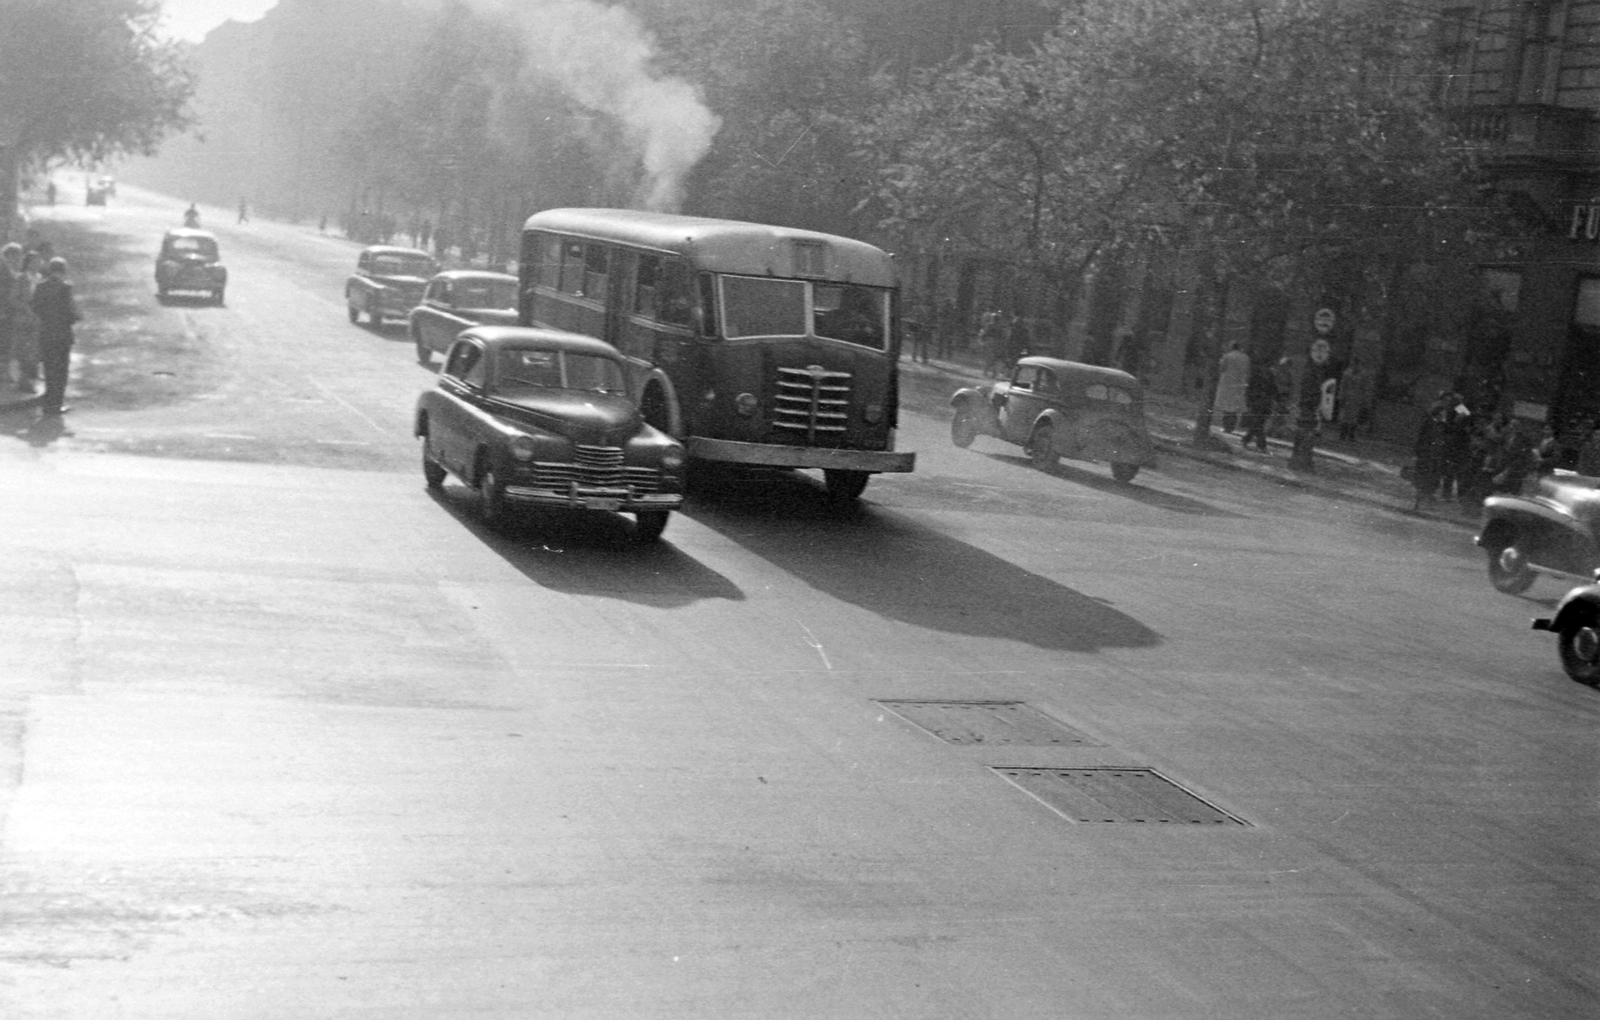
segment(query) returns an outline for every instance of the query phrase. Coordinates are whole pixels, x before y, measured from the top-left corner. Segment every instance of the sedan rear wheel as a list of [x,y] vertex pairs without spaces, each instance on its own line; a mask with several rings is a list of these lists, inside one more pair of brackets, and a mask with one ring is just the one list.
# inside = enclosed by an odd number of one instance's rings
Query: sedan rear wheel
[[860,497],[869,481],[870,473],[863,471],[828,469],[823,472],[829,500],[840,503],[848,503]]
[[422,439],[421,450],[422,471],[427,488],[434,490],[441,489],[447,474],[446,469],[432,458],[428,436],[424,435]]
[[1564,626],[1559,635],[1559,653],[1563,668],[1571,680],[1592,686],[1600,686],[1600,621],[1597,621],[1595,612],[1591,609]]
[[640,511],[635,514],[635,526],[633,530],[633,539],[640,543],[651,543],[658,540],[667,525],[670,515],[670,511]]
[[1033,466],[1042,471],[1049,471],[1059,463],[1059,455],[1055,452],[1053,444],[1053,427],[1046,421],[1036,426],[1027,446],[1025,452]]
[[1113,477],[1117,482],[1126,483],[1131,482],[1140,470],[1140,465],[1128,463],[1114,463],[1110,466]]
[[1498,591],[1508,594],[1520,594],[1530,587],[1536,576],[1521,550],[1514,545],[1507,545],[1501,549],[1488,551],[1488,570],[1491,583]]

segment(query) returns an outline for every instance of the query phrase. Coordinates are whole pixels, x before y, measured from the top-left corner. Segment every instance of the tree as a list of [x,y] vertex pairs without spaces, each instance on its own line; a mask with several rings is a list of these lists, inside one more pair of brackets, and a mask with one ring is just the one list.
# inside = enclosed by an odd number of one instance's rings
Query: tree
[[152,153],[165,135],[189,124],[188,104],[196,86],[178,44],[159,40],[154,30],[160,12],[157,0],[10,0],[0,11],[0,109],[6,110],[0,129],[0,143],[6,143],[0,162],[0,236],[8,236],[13,223],[18,169],[63,157],[96,163],[118,153]]
[[[880,168],[874,194],[884,226],[916,239],[953,238],[963,249],[1051,273],[1073,287],[1095,264],[1128,253],[1167,251],[1183,256],[1198,274],[1198,323],[1207,363],[1215,363],[1221,298],[1234,279],[1266,276],[1280,281],[1343,262],[1385,266],[1418,258],[1460,257],[1485,218],[1473,171],[1434,100],[1430,42],[1408,7],[1322,0],[1057,0],[1059,25],[1025,54],[983,48],[963,64],[915,74],[909,89],[891,88],[862,121],[861,138]],[[1196,441],[1209,433],[1209,384]]]

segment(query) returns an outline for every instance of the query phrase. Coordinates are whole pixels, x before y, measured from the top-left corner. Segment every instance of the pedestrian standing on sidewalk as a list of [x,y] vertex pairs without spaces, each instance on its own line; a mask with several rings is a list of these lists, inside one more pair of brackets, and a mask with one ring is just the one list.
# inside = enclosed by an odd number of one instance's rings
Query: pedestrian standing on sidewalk
[[39,361],[38,340],[40,323],[31,306],[31,300],[38,283],[42,280],[44,263],[37,252],[26,252],[23,258],[21,271],[16,276],[14,306],[16,310],[12,325],[12,344],[11,355],[17,370],[17,392],[33,394],[39,375]]
[[24,310],[17,305],[18,282],[21,278],[22,256],[22,245],[12,242],[0,249],[0,386],[8,386],[12,383],[11,364],[14,357],[14,325],[18,315]]
[[1253,441],[1260,453],[1268,453],[1267,434],[1268,423],[1278,403],[1278,396],[1274,374],[1269,368],[1259,366],[1252,369],[1246,389],[1245,399],[1246,409],[1243,421],[1244,433],[1240,444],[1247,449]]
[[1353,355],[1342,373],[1338,387],[1336,418],[1340,439],[1353,442],[1359,428],[1369,422],[1374,394],[1374,381],[1372,373]]
[[1432,502],[1436,495],[1443,470],[1446,437],[1445,433],[1447,408],[1441,396],[1431,406],[1419,429],[1414,448],[1415,458],[1412,470],[1412,480],[1416,493],[1413,509],[1419,509],[1424,502]]
[[66,279],[67,265],[65,258],[55,257],[48,263],[45,277],[34,290],[30,306],[40,322],[39,353],[45,381],[45,389],[41,401],[41,412],[46,415],[59,415],[70,409],[63,403],[69,372],[71,351],[74,341],[73,326],[79,319],[71,285]]
[[1239,424],[1240,417],[1246,410],[1246,393],[1250,376],[1251,362],[1249,356],[1242,351],[1238,342],[1233,342],[1219,361],[1219,378],[1213,402],[1214,410],[1220,413],[1223,432],[1231,434]]

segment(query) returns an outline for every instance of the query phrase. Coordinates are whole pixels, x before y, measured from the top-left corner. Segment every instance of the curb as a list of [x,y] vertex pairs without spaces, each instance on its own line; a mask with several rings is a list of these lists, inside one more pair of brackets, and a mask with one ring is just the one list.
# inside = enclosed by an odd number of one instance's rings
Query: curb
[[[1308,477],[1238,458],[1230,453],[1210,452],[1194,448],[1189,438],[1175,438],[1152,431],[1152,438],[1159,451],[1228,470],[1249,474],[1300,490],[1340,498],[1415,519],[1435,521],[1460,528],[1477,530],[1478,522],[1458,515],[1442,515],[1401,505],[1374,492],[1368,492],[1319,481],[1315,476]],[[964,381],[989,381],[975,369],[922,362],[905,361],[900,370]],[[1399,479],[1399,470],[1388,465],[1333,451],[1318,450],[1316,456],[1339,462],[1350,468],[1378,473]],[[1274,446],[1288,445],[1274,439]]]

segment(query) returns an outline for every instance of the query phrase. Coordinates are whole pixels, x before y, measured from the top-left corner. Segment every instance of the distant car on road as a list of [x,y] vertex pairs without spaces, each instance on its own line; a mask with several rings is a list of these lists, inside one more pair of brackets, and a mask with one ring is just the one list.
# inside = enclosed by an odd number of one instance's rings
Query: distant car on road
[[439,271],[439,265],[433,257],[423,250],[376,244],[363,249],[359,255],[356,272],[347,279],[345,290],[349,320],[355,324],[364,313],[373,326],[381,325],[386,318],[406,318],[413,307],[420,303],[427,281]]
[[211,232],[187,227],[166,231],[156,260],[155,275],[158,298],[163,301],[174,291],[207,293],[216,304],[223,304],[228,280],[227,270],[221,261],[217,239]]
[[657,539],[683,500],[686,454],[681,444],[644,422],[629,385],[626,361],[613,346],[592,338],[552,330],[477,325],[462,332],[450,346],[435,386],[419,397],[413,432],[422,439],[422,469],[427,486],[438,489],[450,473],[478,490],[482,517],[492,525],[500,523],[511,504],[630,513],[635,516],[634,538],[645,543]]
[[443,354],[461,331],[475,324],[516,325],[518,279],[508,274],[469,270],[449,270],[438,274],[429,281],[421,301],[409,314],[409,327],[418,361],[425,364],[430,363],[434,353]]
[[958,390],[950,400],[954,410],[951,431],[953,444],[968,448],[978,435],[989,435],[1022,446],[1035,466],[1046,471],[1061,458],[1109,462],[1114,479],[1129,483],[1142,467],[1155,464],[1154,445],[1144,420],[1142,386],[1134,376],[1118,370],[1046,357],[1020,358],[1009,380]]
[[110,189],[102,183],[96,181],[86,184],[86,205],[93,206],[105,206]]
[[1510,594],[1522,593],[1541,573],[1567,577],[1584,582],[1593,580],[1600,565],[1600,541],[1596,541],[1600,520],[1600,479],[1559,471],[1537,479],[1524,494],[1493,495],[1484,500],[1483,522],[1475,542],[1487,552],[1489,581],[1497,590]]

